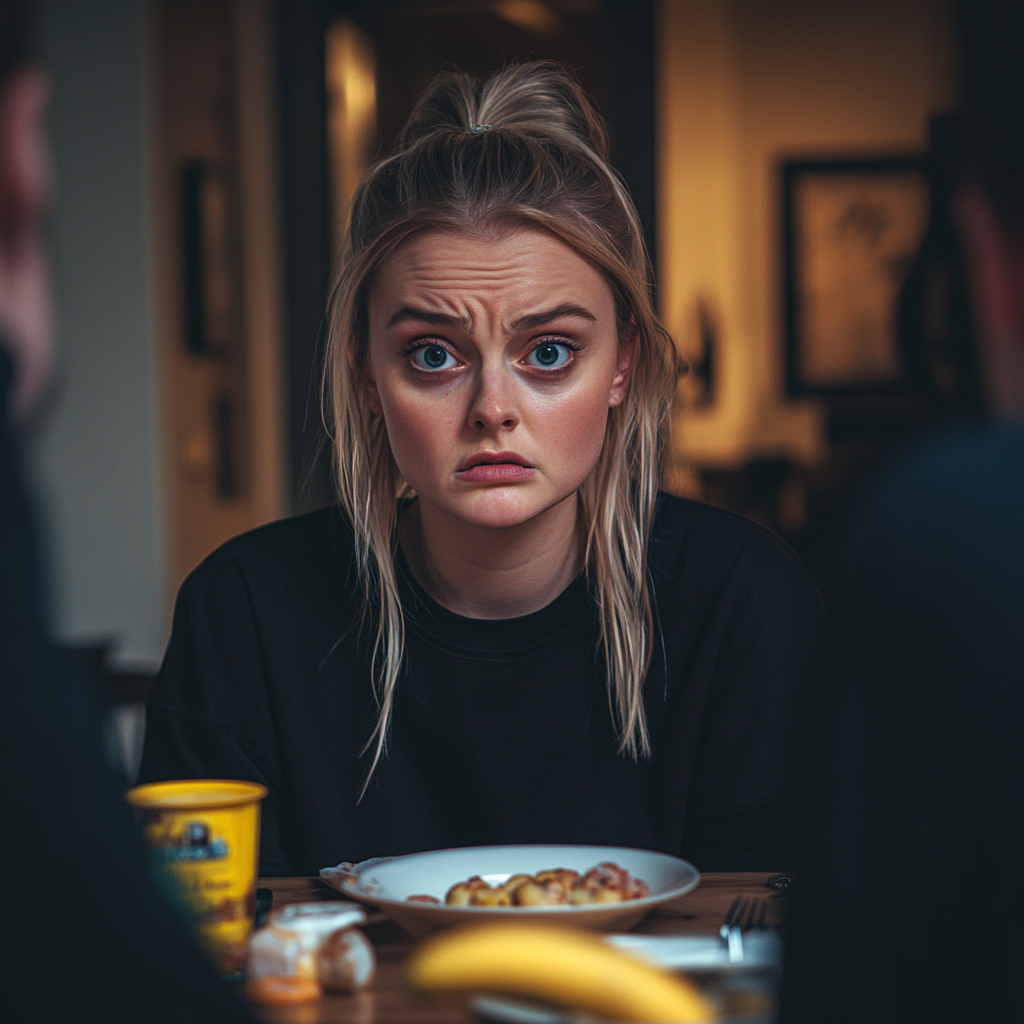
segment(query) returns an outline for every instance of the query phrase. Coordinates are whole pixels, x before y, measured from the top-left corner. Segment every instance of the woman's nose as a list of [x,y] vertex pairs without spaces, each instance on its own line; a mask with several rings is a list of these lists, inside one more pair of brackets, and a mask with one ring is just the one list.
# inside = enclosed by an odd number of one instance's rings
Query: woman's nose
[[478,385],[470,411],[469,426],[476,431],[496,433],[502,431],[510,431],[518,425],[520,418],[514,398],[514,388],[507,372],[503,367],[490,367],[482,370]]

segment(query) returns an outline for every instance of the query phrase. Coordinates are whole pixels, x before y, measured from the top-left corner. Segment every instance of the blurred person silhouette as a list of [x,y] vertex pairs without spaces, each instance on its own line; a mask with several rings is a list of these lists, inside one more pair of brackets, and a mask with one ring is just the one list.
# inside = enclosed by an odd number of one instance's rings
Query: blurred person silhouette
[[49,284],[43,235],[51,184],[43,121],[48,92],[47,77],[30,61],[28,17],[23,3],[0,0],[0,752],[2,760],[0,875],[4,880],[0,934],[0,1019],[6,1021],[227,1022],[253,1019],[193,942],[186,923],[168,906],[148,873],[145,850],[123,799],[123,782],[104,764],[101,718],[91,681],[59,656],[48,640],[34,522],[20,464],[21,444],[45,397],[52,363]]
[[988,415],[945,424],[941,433],[907,451],[868,496],[849,539],[845,591],[837,621],[839,645],[832,682],[813,725],[805,769],[811,786],[804,814],[805,839],[787,940],[780,1018],[788,1024],[807,1022],[975,1021],[1021,1019],[1020,965],[1024,947],[1024,254],[1024,2],[973,0],[960,7],[961,108],[955,119],[948,217],[961,248],[973,346],[947,346],[954,377],[939,368],[940,382],[960,381],[959,400],[947,385],[945,402],[969,411],[974,380]]

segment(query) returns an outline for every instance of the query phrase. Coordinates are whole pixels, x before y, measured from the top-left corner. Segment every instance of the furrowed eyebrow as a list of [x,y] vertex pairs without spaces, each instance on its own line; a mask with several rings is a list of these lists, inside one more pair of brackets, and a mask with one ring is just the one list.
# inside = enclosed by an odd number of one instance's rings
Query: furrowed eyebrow
[[[442,327],[456,328],[471,333],[473,324],[469,318],[404,305],[390,317],[387,323],[388,328],[407,322],[416,322]],[[509,329],[515,331],[536,329],[556,320],[564,318],[577,318],[596,322],[596,316],[586,308],[575,304],[563,304],[548,310],[518,317],[510,323]]]
[[573,304],[563,304],[547,311],[521,316],[510,323],[510,329],[514,331],[523,330],[532,330],[543,326],[555,320],[572,317],[596,322],[596,316],[584,307]]
[[386,326],[390,328],[402,323],[412,321],[436,326],[454,328],[469,332],[472,328],[472,324],[468,317],[464,317],[427,310],[409,306],[404,306],[395,312],[389,319]]

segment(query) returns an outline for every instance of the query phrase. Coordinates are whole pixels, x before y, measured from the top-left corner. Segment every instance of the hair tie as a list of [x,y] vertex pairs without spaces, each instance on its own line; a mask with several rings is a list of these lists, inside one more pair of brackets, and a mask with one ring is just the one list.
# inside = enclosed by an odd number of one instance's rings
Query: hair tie
[[494,127],[489,124],[480,125],[476,124],[471,124],[469,131],[472,134],[476,135],[492,129]]

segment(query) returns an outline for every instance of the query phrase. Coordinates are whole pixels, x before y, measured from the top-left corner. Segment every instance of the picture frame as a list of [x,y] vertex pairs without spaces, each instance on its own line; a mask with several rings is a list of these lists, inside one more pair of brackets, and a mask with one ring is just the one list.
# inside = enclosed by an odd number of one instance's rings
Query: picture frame
[[906,389],[907,378],[897,330],[899,295],[920,248],[929,224],[929,188],[923,156],[896,156],[876,158],[792,160],[782,165],[785,302],[786,389],[791,396],[831,396],[893,393]]

